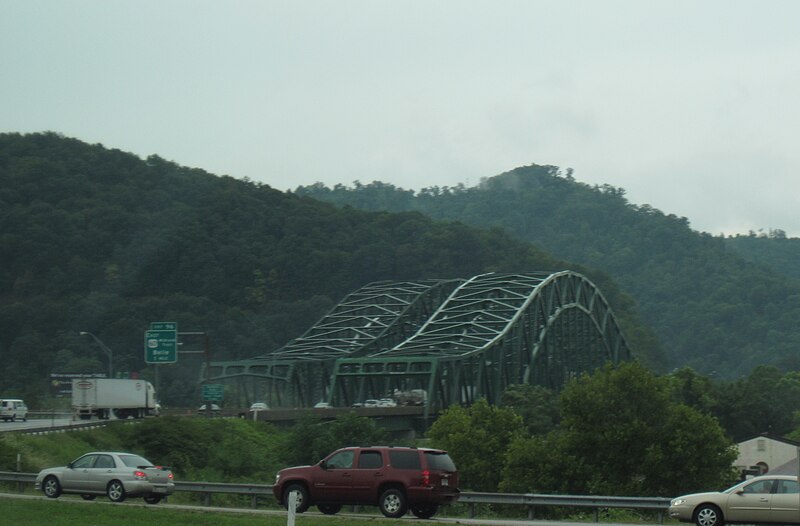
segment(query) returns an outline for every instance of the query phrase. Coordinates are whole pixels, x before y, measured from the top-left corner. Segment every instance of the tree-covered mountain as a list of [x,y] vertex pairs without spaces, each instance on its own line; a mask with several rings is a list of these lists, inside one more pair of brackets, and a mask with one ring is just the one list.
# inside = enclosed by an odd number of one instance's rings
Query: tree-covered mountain
[[730,236],[725,239],[726,244],[744,258],[757,264],[789,277],[800,280],[800,238],[788,238],[783,231],[770,231],[768,234],[751,232],[747,235]]
[[746,374],[759,364],[772,364],[784,370],[800,370],[800,327],[796,322],[800,314],[800,281],[795,280],[798,266],[787,248],[781,259],[774,256],[770,269],[756,254],[761,248],[745,246],[751,240],[728,240],[692,230],[687,219],[664,213],[647,205],[635,205],[626,200],[624,190],[607,185],[591,186],[576,181],[570,169],[564,175],[557,167],[530,165],[482,181],[477,187],[428,188],[415,192],[379,182],[329,188],[321,184],[297,188],[297,194],[368,210],[418,211],[437,219],[456,220],[479,227],[503,227],[524,241],[533,242],[555,256],[607,272],[637,302],[636,308],[657,334],[667,354],[670,367],[690,366],[703,373],[731,379]]
[[[436,221],[417,212],[365,212],[275,190],[267,186],[176,165],[154,155],[144,160],[127,153],[49,133],[28,135],[0,134],[0,357],[0,393],[24,395],[32,402],[46,389],[49,373],[106,372],[107,358],[93,340],[79,332],[91,332],[112,350],[115,371],[141,371],[153,378],[144,363],[143,334],[151,321],[178,321],[179,330],[210,334],[213,359],[241,359],[263,354],[300,335],[348,293],[372,281],[464,277],[487,271],[576,270],[585,274],[599,286],[617,314],[633,350],[647,363],[659,365],[659,349],[652,332],[638,321],[631,301],[606,274],[560,260],[498,229],[479,229],[456,222]],[[162,399],[169,404],[191,403],[196,391],[198,357],[180,355],[178,364],[160,367]],[[197,338],[186,337],[183,350],[202,349]]]

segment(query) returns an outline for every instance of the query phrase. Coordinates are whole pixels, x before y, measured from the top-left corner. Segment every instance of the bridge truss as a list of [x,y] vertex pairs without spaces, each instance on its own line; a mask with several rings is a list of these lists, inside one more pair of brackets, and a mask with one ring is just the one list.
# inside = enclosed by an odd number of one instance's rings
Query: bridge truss
[[486,273],[466,280],[434,280],[414,282],[383,282],[370,284],[348,296],[306,334],[266,356],[242,362],[213,362],[212,379],[216,381],[245,377],[263,379],[262,396],[275,407],[308,407],[323,399],[334,406],[348,406],[367,400],[417,393],[417,401],[425,405],[425,415],[453,404],[469,404],[482,397],[495,404],[509,385],[527,383],[560,389],[569,379],[609,362],[617,363],[631,358],[629,348],[612,312],[600,291],[585,277],[572,271],[508,274]]

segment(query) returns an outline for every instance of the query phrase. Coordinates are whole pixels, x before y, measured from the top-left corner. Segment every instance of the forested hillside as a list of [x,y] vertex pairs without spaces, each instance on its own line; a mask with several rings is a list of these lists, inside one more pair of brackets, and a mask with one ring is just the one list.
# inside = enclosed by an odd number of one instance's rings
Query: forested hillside
[[744,258],[788,277],[800,280],[800,238],[787,238],[783,232],[778,231],[767,234],[756,234],[752,232],[748,235],[740,235],[729,237],[725,239],[726,244],[733,249]]
[[702,373],[724,378],[735,378],[748,373],[758,364],[772,364],[784,370],[800,370],[800,324],[800,282],[796,278],[798,260],[789,251],[789,242],[774,251],[770,268],[763,265],[763,258],[756,255],[762,247],[748,245],[746,238],[733,245],[723,238],[691,230],[688,219],[669,215],[647,205],[635,205],[626,200],[624,190],[607,185],[594,187],[576,181],[570,169],[563,175],[557,167],[531,165],[485,180],[475,187],[429,188],[416,192],[378,182],[328,188],[321,184],[298,188],[295,193],[368,210],[418,211],[437,219],[457,220],[479,227],[503,227],[523,240],[533,242],[555,256],[608,272],[635,300],[638,311],[657,334],[667,354],[670,367],[690,366]]
[[[416,212],[390,213],[344,209],[261,185],[182,167],[153,155],[144,160],[130,154],[50,134],[0,134],[0,357],[0,394],[26,396],[32,404],[46,390],[49,373],[106,372],[108,362],[102,350],[80,331],[92,332],[113,350],[114,371],[139,371],[152,378],[143,361],[143,334],[151,321],[175,321],[181,331],[205,331],[211,338],[213,359],[238,359],[264,354],[302,333],[349,292],[375,280],[467,277],[481,272],[574,269],[587,275],[599,286],[617,314],[635,353],[647,363],[659,365],[659,348],[651,331],[637,320],[632,301],[605,274],[558,259],[497,229],[481,230],[454,222],[438,222]],[[177,365],[161,366],[162,400],[171,405],[196,403],[198,358],[181,356]],[[198,349],[197,341],[186,337],[184,350]]]

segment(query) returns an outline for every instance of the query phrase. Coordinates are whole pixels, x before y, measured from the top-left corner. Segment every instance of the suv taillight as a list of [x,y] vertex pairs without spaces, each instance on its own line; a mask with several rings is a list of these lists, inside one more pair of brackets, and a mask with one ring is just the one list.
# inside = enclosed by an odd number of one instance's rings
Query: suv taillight
[[422,485],[430,485],[430,471],[426,470],[422,470]]
[[170,472],[168,476],[169,481],[174,479],[174,477],[173,473]]

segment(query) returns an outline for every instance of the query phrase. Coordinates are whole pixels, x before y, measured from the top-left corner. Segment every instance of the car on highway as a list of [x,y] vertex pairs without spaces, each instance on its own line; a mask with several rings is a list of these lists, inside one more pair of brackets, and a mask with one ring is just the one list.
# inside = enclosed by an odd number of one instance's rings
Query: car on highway
[[41,490],[48,498],[56,498],[63,494],[79,494],[84,500],[93,500],[99,495],[105,495],[113,502],[121,502],[130,497],[142,497],[148,504],[155,504],[174,492],[174,475],[169,467],[157,466],[139,455],[122,452],[90,452],[64,466],[44,469],[38,473],[35,482],[36,489]]
[[[221,412],[221,409],[219,405],[215,404],[212,403],[210,406],[210,410],[212,414],[217,415]],[[198,414],[205,414],[207,411],[207,406],[208,405],[204,404],[198,408]]]
[[682,522],[693,522],[698,526],[721,526],[728,523],[765,524],[771,523],[788,524],[800,524],[800,489],[797,476],[773,475],[763,475],[743,481],[723,491],[689,494],[672,499],[668,510],[669,516]]
[[388,518],[398,518],[410,511],[419,518],[431,518],[437,513],[439,506],[454,503],[459,497],[457,468],[445,450],[422,448],[376,446],[372,447],[350,447],[337,450],[313,466],[301,466],[283,469],[277,474],[273,489],[273,493],[280,504],[288,508],[290,496],[294,492],[296,512],[302,513],[314,504],[324,514],[335,514],[345,505],[375,505]]
[[7,399],[0,399],[0,417],[5,421],[14,421],[19,418],[23,421],[27,421],[27,416],[28,410],[26,405],[23,400],[6,398]]
[[262,411],[269,410],[269,408],[267,404],[263,402],[255,402],[250,406],[249,411],[253,412],[256,411]]

